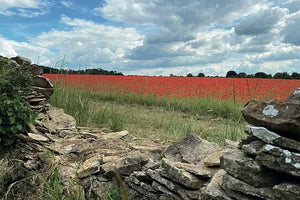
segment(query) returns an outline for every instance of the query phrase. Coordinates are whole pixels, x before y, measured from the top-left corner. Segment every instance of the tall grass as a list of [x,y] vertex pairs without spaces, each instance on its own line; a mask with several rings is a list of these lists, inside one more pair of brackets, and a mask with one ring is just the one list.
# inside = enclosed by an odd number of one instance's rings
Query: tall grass
[[109,128],[114,131],[121,131],[124,127],[125,121],[125,117],[121,115],[116,113],[113,107],[108,108],[105,105],[97,104],[93,101],[91,99],[95,92],[89,90],[85,90],[79,89],[71,85],[64,85],[60,83],[55,86],[55,91],[50,100],[50,103],[55,106],[63,108],[65,112],[73,116],[79,125],[90,125],[100,127],[105,127]]
[[[76,115],[72,115],[77,119],[80,114],[83,115],[92,111],[88,110],[89,106],[90,99],[92,99],[96,102],[100,100],[103,101],[115,102],[119,104],[134,104],[146,106],[152,106],[161,107],[165,109],[200,115],[209,114],[214,116],[232,120],[235,121],[242,121],[241,111],[241,105],[236,103],[236,101],[229,99],[217,100],[213,98],[203,98],[185,97],[177,98],[173,97],[171,98],[162,96],[158,96],[150,94],[144,95],[132,93],[121,94],[120,92],[116,91],[105,91],[107,92],[94,91],[90,89],[79,89],[75,86],[71,84],[62,81],[56,83],[56,88],[54,96],[51,100],[51,103],[55,105],[63,105],[67,112],[68,112],[75,108],[80,109],[80,113],[75,111],[71,111]],[[64,99],[60,99],[60,97],[64,97]],[[73,102],[68,102],[70,100]]]
[[[233,101],[229,100],[218,101],[211,98],[175,98],[159,97],[152,95],[141,95],[130,93],[121,95],[119,92],[106,92],[94,91],[89,89],[79,88],[71,84],[59,82],[55,84],[55,91],[49,102],[55,106],[64,108],[65,112],[73,116],[80,126],[104,127],[112,129],[114,131],[118,131],[126,129],[136,136],[145,138],[158,139],[169,142],[181,139],[191,132],[196,133],[208,140],[223,144],[225,139],[239,140],[244,135],[241,127],[245,124],[240,114],[241,106]],[[217,119],[216,121],[210,119]]]

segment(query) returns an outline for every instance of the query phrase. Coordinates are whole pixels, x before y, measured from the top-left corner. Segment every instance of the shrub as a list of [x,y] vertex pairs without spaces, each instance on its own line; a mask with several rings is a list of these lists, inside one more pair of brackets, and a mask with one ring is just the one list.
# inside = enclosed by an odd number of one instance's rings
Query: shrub
[[35,117],[35,113],[31,109],[29,105],[21,96],[28,94],[32,85],[32,79],[31,75],[27,73],[23,67],[7,68],[5,65],[6,63],[2,61],[0,64],[1,73],[0,82],[0,144],[9,145],[13,144],[15,142],[16,136],[26,129],[29,123],[33,122]]

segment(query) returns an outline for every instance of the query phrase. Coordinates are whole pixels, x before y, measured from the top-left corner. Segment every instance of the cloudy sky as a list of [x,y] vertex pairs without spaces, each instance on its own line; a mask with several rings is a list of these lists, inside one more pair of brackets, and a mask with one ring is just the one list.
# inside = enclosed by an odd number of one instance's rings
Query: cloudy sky
[[219,75],[224,76],[229,69],[238,72],[254,73],[260,71],[273,74],[277,72],[300,72],[300,0],[63,0],[0,0],[0,55],[9,56],[21,55],[30,58],[33,62],[53,67],[60,67],[77,69],[82,68],[101,68],[120,71],[126,74],[153,75],[168,75],[172,73],[178,75],[185,75],[190,72],[196,75],[200,72],[210,75]]

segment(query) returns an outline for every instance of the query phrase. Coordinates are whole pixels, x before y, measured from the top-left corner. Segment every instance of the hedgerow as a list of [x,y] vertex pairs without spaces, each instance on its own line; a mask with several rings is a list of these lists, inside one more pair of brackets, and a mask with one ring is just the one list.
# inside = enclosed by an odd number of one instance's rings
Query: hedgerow
[[11,145],[16,141],[16,136],[26,130],[29,124],[32,123],[36,115],[31,109],[29,104],[25,101],[23,97],[27,95],[30,91],[33,82],[32,80],[32,76],[25,70],[23,66],[15,67],[9,67],[9,59],[2,59],[0,62],[0,142],[1,146],[4,145]]

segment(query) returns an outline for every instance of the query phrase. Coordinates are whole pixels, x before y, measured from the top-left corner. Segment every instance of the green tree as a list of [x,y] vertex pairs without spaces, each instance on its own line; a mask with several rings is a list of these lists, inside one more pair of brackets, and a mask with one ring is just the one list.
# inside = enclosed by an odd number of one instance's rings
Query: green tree
[[196,76],[199,77],[205,77],[205,74],[204,73],[200,73]]
[[243,72],[239,73],[237,75],[238,78],[246,78],[247,76],[247,74]]
[[236,72],[231,70],[232,71],[228,71],[226,75],[226,77],[231,77],[232,78],[237,77],[237,73]]
[[257,72],[256,74],[255,72],[254,78],[267,78],[268,76],[266,73],[262,72]]
[[191,73],[189,73],[185,76],[189,77],[193,77],[193,74]]

